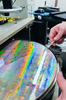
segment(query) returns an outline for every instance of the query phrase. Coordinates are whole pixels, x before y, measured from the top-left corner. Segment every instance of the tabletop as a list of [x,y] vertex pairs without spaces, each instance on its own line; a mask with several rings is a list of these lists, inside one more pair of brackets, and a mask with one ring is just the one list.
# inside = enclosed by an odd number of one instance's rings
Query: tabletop
[[11,23],[6,23],[2,25],[0,25],[0,45],[13,36],[21,30],[27,26],[31,23],[32,23],[33,19],[34,18],[27,18],[25,19],[24,19],[16,21],[16,23],[10,22]]

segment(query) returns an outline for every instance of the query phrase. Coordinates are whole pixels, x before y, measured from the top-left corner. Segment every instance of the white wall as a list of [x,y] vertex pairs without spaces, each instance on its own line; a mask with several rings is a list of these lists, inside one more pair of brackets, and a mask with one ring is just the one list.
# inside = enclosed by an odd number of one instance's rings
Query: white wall
[[27,0],[28,4],[28,10],[31,11],[32,10],[33,11],[37,9],[39,7],[44,7],[45,5],[45,1],[46,1],[46,5],[49,6],[50,6],[54,7],[55,1],[55,0]]
[[[15,5],[23,7],[26,7],[21,11],[16,13],[12,13],[11,16],[19,17],[24,18],[26,18],[28,16],[27,7],[27,0],[16,0],[17,1],[13,4]],[[13,1],[14,1],[14,0],[13,0]]]
[[66,11],[66,0],[58,0],[58,7],[59,7],[61,11]]

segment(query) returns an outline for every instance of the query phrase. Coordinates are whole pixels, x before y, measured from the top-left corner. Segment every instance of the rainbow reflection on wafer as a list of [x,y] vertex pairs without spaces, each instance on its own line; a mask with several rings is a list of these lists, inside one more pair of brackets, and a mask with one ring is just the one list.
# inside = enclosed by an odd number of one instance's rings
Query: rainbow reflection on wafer
[[17,41],[12,41],[10,44],[0,51],[0,100],[34,100],[40,96],[38,95],[42,95],[44,92],[48,91],[47,90],[53,82],[55,80],[56,74],[56,69],[57,71],[56,64],[56,60],[54,56],[47,48],[40,44],[35,42],[30,42],[26,41],[16,40]]

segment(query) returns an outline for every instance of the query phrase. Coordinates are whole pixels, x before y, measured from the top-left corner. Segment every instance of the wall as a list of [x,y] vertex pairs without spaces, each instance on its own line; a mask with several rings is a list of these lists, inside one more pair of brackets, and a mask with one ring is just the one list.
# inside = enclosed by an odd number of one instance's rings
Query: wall
[[[24,8],[23,9],[23,10],[19,12],[12,14],[10,15],[12,16],[24,18],[28,17],[28,16],[27,12],[28,14],[27,9],[27,0],[16,0],[15,4],[14,2],[14,7],[16,5]],[[15,0],[13,0],[13,1],[14,1]]]
[[58,7],[59,7],[61,11],[66,11],[66,0],[58,0]]

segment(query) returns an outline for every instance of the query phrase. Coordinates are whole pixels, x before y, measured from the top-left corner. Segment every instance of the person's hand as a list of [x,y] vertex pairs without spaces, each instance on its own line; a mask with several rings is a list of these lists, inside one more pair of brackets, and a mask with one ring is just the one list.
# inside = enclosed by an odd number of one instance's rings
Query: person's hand
[[61,90],[61,94],[60,95],[56,100],[66,100],[66,81],[63,77],[62,72],[58,72],[57,77],[57,81],[58,85]]
[[51,28],[49,36],[50,42],[55,41],[57,42],[55,43],[62,43],[64,41],[64,37],[62,36],[66,36],[66,22],[62,22],[64,23],[61,23],[57,25],[52,28]]

